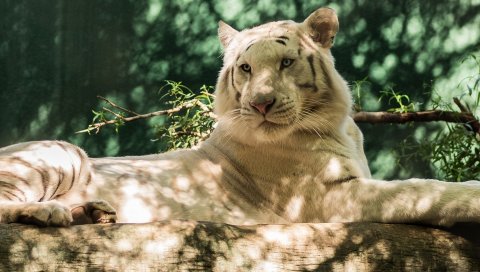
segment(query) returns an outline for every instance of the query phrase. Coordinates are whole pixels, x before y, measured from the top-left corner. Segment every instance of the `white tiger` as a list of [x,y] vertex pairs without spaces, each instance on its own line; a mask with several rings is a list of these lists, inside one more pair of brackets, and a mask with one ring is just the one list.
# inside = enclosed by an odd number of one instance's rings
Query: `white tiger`
[[338,26],[337,16],[331,8],[319,8],[302,23],[287,21],[272,22],[239,32],[221,21],[219,27],[219,37],[224,49],[224,64],[221,70],[216,88],[216,112],[219,116],[218,125],[209,139],[192,149],[138,157],[90,158],[78,147],[64,142],[50,141],[22,143],[0,149],[0,223],[15,222],[57,226],[75,224],[105,222],[146,222],[176,218],[181,219],[204,220],[239,224],[306,222],[346,222],[359,221],[382,222],[416,222],[443,225],[466,221],[480,223],[480,185],[469,183],[447,183],[434,180],[414,179],[403,181],[372,180],[362,146],[362,135],[350,116],[351,98],[347,85],[335,69],[330,51]]

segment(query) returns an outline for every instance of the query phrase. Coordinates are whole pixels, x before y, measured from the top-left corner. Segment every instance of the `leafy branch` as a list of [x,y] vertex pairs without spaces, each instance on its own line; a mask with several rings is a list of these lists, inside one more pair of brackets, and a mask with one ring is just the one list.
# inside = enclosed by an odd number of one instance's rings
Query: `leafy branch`
[[[134,121],[142,119],[146,119],[157,116],[171,115],[179,112],[183,110],[193,108],[197,106],[203,110],[205,114],[209,116],[214,119],[216,119],[216,116],[210,108],[199,100],[195,98],[170,109],[157,111],[144,114],[136,114],[130,117],[126,117],[121,114],[114,111],[108,108],[103,107],[102,109],[104,112],[100,112],[92,111],[95,115],[94,120],[100,120],[102,121],[90,124],[87,129],[81,130],[76,133],[89,133],[95,130],[95,133],[99,133],[101,128],[107,125],[115,125],[119,124],[123,125],[125,123]],[[131,112],[118,106],[111,101],[101,96],[96,97],[108,103],[114,108],[126,112]],[[108,120],[105,118],[105,111],[110,113],[115,116],[115,118]]]
[[[182,101],[169,109],[151,112],[144,114],[140,114],[125,108],[102,96],[97,96],[97,98],[108,104],[112,108],[102,107],[102,111],[92,111],[94,115],[92,122],[86,129],[76,132],[79,133],[88,133],[95,132],[96,134],[100,132],[101,128],[108,125],[114,125],[117,132],[118,132],[118,128],[128,122],[136,121],[142,119],[146,119],[158,116],[170,116],[179,112],[197,107],[202,111],[202,115],[205,115],[215,120],[217,116],[213,113],[213,109],[211,99],[207,99],[205,103],[205,97],[214,97],[206,91],[202,91],[200,95],[194,96],[187,96],[188,100],[182,97],[178,100]],[[185,87],[180,83],[167,81],[167,85],[172,86],[170,94],[173,95],[177,95],[178,87]],[[106,113],[110,113],[114,118],[107,118]]]
[[480,138],[480,123],[470,111],[460,102],[458,98],[454,98],[454,103],[458,105],[461,111],[461,112],[437,110],[406,112],[397,112],[399,111],[391,112],[387,111],[377,112],[358,112],[354,113],[353,118],[357,123],[369,123],[373,124],[382,123],[397,123],[420,122],[425,122],[442,121],[452,123],[461,123],[468,127],[468,129],[476,133]]
[[388,89],[381,91],[382,96],[381,94],[380,100],[381,99],[385,97],[389,97],[388,103],[390,104],[394,99],[395,103],[396,101],[397,107],[391,108],[386,111],[388,112],[401,113],[414,112],[415,110],[415,105],[414,103],[410,101],[410,97],[407,95],[396,92],[390,87]]
[[[178,113],[194,109],[196,114],[210,118],[213,123],[217,118],[213,111],[213,103],[214,95],[209,92],[206,87],[197,95],[179,82],[167,81],[166,85],[159,90],[164,91],[166,86],[171,87],[162,98],[170,97],[169,103],[173,105],[173,108],[156,111],[144,114],[140,114],[125,108],[102,96],[96,96],[110,106],[110,108],[102,107],[102,111],[92,111],[94,114],[93,122],[85,129],[76,133],[92,132],[99,133],[104,126],[113,125],[118,133],[118,128],[128,122],[160,116],[168,116],[173,117]],[[397,93],[391,89],[383,94],[392,96],[389,101],[394,99],[399,104],[399,108],[392,108],[387,111],[373,112],[361,111],[353,114],[353,119],[359,123],[369,123],[373,124],[384,123],[432,122],[439,121],[464,124],[470,130],[476,133],[480,136],[480,123],[473,114],[466,106],[462,104],[458,98],[454,98],[454,102],[459,108],[461,112],[440,110],[412,111],[413,105],[407,95]],[[194,130],[190,131],[186,130],[171,132],[169,134],[181,136],[189,135],[204,138],[209,136]],[[106,115],[108,112],[113,117],[109,119]],[[410,104],[404,104],[403,101],[407,101]]]

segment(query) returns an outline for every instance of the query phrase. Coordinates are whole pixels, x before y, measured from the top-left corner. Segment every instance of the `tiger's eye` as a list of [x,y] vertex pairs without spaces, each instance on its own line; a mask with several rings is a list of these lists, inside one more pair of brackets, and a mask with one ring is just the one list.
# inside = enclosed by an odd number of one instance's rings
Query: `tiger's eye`
[[292,59],[284,58],[283,60],[282,58],[281,64],[281,68],[285,68],[291,66],[293,64],[294,60]]
[[243,64],[240,66],[243,71],[246,72],[250,72],[251,70],[251,66],[248,64]]

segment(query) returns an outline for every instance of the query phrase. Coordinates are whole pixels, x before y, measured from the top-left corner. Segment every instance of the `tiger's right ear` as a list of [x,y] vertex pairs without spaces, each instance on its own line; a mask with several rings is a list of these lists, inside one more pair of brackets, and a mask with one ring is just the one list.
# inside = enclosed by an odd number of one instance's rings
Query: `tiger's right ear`
[[223,47],[224,48],[226,48],[229,44],[233,38],[233,37],[239,32],[224,22],[223,21],[219,21],[218,34],[218,36]]
[[334,9],[328,8],[319,8],[308,17],[304,22],[311,37],[314,41],[318,43],[323,47],[330,49],[333,45],[335,36],[339,29],[339,25],[338,18]]

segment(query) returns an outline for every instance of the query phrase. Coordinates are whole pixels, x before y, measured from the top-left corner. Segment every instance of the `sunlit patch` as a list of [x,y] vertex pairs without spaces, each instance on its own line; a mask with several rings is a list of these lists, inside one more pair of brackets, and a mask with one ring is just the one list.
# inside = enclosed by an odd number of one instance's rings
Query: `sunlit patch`
[[121,218],[124,218],[126,223],[130,222],[141,223],[146,222],[150,222],[153,220],[153,216],[150,210],[148,209],[149,205],[140,199],[136,198],[127,198],[124,203],[122,209],[121,214],[122,212]]
[[133,250],[134,246],[133,248],[132,242],[126,239],[122,239],[118,241],[117,242],[117,247],[118,251],[123,252],[127,252]]
[[331,158],[326,166],[325,171],[325,178],[329,180],[337,180],[342,172],[342,167],[340,161],[336,158]]
[[[217,177],[221,176],[223,172],[222,168],[219,164],[215,164],[207,160],[203,160],[198,163],[199,166],[197,170],[192,173],[192,176],[195,176],[197,180],[199,180],[202,185],[206,190],[209,195],[218,195],[219,191],[217,180],[216,182]],[[204,171],[207,170],[209,171]]]
[[166,206],[163,206],[157,209],[158,216],[159,214],[159,217],[160,215],[159,220],[165,220],[171,217],[172,211],[170,207]]
[[162,238],[162,240],[160,241],[147,241],[145,245],[144,246],[144,250],[146,253],[153,254],[160,256],[160,257],[178,248],[181,241],[177,235],[170,235],[170,236]]
[[289,234],[289,232],[284,231],[283,227],[279,226],[273,226],[267,229],[262,229],[261,232],[262,235],[267,242],[275,242],[280,244],[284,246],[287,246],[291,244],[291,238]]
[[286,207],[285,213],[286,217],[293,221],[294,221],[300,217],[304,203],[304,197],[302,196],[295,196],[291,198]]
[[255,245],[249,245],[248,251],[247,253],[250,258],[254,260],[257,259],[261,258],[262,254],[262,249]]
[[36,199],[38,195],[38,192],[34,191],[33,190],[29,188],[25,188],[24,190],[23,188],[23,194],[24,194],[26,199],[30,200],[31,199]]
[[428,211],[428,210],[432,208],[433,203],[433,199],[430,197],[423,197],[425,198],[421,198],[417,203],[415,209],[416,207],[417,212],[424,213]]
[[31,255],[34,259],[36,259],[40,258],[44,256],[48,256],[50,249],[48,245],[44,244],[39,244],[32,248]]
[[175,179],[174,184],[175,189],[177,189],[183,191],[187,191],[190,187],[191,183],[189,179],[183,176],[180,176]]
[[122,187],[122,193],[126,196],[133,196],[139,193],[140,191],[139,184],[137,183],[139,182],[134,179],[130,179],[126,180],[126,182],[127,184]]
[[[278,262],[272,261],[261,261],[254,267],[253,271],[271,271],[269,272],[281,271],[280,267],[278,267]],[[272,256],[275,254],[271,253],[266,257],[275,260],[279,257],[277,256]]]

